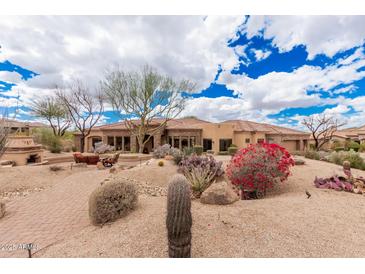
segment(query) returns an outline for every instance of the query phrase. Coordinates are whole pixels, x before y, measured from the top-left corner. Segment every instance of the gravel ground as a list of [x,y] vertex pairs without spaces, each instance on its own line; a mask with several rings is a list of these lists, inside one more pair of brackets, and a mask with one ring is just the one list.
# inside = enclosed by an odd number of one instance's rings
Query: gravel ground
[[[70,169],[71,163],[58,163],[60,164],[36,166],[17,166],[9,168],[0,168],[0,200],[9,200],[18,197],[26,196],[34,192],[38,192],[50,187],[61,181],[66,177],[79,172],[86,172],[90,170],[94,170],[96,166],[90,166],[86,168],[76,168]],[[60,166],[64,170],[56,171],[50,171],[49,167],[55,165]]]
[[[192,257],[365,257],[365,214],[365,197],[350,193],[316,189],[313,185],[314,175],[329,176],[341,172],[341,167],[328,163],[306,159],[306,165],[293,167],[293,176],[261,200],[239,201],[231,205],[223,206],[205,205],[196,200],[192,202],[193,226]],[[167,257],[167,245],[165,224],[166,208],[166,198],[141,194],[138,208],[126,217],[103,227],[90,226],[64,241],[49,247],[35,255],[39,257]],[[173,170],[165,167],[157,167],[151,163],[150,167],[129,170],[128,174],[135,179],[139,178],[163,187]],[[353,174],[365,176],[365,171],[354,170]],[[306,198],[305,189],[313,195],[310,199]],[[120,174],[126,175],[123,170]]]

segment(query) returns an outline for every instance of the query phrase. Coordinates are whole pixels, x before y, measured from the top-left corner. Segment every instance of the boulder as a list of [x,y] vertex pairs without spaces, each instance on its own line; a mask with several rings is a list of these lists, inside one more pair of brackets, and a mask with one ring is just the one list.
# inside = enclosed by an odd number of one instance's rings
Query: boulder
[[102,162],[98,161],[100,162],[97,162],[96,166],[98,170],[102,170],[105,169],[105,168]]
[[109,171],[109,173],[113,173],[111,174],[117,173],[117,168],[115,167],[111,167]]
[[1,202],[0,203],[0,220],[3,216],[4,218],[5,212],[5,203]]
[[231,184],[224,181],[216,183],[215,183],[211,185],[208,189],[203,192],[200,199],[201,203],[205,204],[209,204],[224,205],[230,204],[238,200],[240,198],[237,194],[232,188]]
[[14,166],[15,164],[15,162],[11,160],[2,160],[1,162],[0,160],[0,165],[3,166]]
[[294,157],[295,166],[296,165],[304,165],[305,163],[305,161],[304,160],[300,158]]

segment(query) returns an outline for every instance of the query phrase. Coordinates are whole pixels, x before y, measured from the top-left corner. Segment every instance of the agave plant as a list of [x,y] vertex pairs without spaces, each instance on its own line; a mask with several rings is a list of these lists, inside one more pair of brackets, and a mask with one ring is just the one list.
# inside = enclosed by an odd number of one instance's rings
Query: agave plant
[[192,189],[193,197],[200,198],[201,194],[214,182],[216,177],[222,176],[224,172],[221,161],[216,161],[213,156],[202,156],[193,155],[184,158],[181,162],[178,171],[184,175],[187,179],[191,185]]

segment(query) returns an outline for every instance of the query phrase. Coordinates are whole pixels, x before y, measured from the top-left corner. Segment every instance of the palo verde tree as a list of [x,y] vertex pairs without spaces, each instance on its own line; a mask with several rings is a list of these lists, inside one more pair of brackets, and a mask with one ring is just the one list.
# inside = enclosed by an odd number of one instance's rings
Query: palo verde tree
[[88,135],[89,136],[92,129],[99,121],[103,114],[104,109],[103,104],[103,96],[96,90],[93,94],[89,88],[83,83],[79,80],[75,80],[65,88],[57,88],[56,95],[59,101],[67,111],[68,116],[76,128],[80,133],[80,151],[84,153],[85,141]]
[[68,128],[70,127],[72,122],[69,114],[66,107],[58,97],[44,97],[42,98],[40,97],[33,100],[31,106],[32,113],[36,116],[47,120],[51,127],[55,136],[63,136]]
[[328,116],[324,114],[319,114],[321,115],[316,115],[303,119],[302,124],[307,127],[311,134],[315,143],[314,146],[317,151],[318,151],[327,143],[332,139],[333,135],[341,126],[345,125],[345,123],[340,123],[338,120],[331,116]]
[[187,80],[175,81],[170,77],[159,73],[152,67],[146,65],[139,71],[124,71],[116,69],[108,73],[102,83],[102,88],[107,99],[111,104],[114,110],[125,115],[125,124],[132,136],[136,136],[140,153],[142,153],[145,145],[154,134],[161,131],[169,120],[178,116],[184,108],[185,104],[185,100],[182,95],[182,92],[187,92],[193,90],[194,84]]

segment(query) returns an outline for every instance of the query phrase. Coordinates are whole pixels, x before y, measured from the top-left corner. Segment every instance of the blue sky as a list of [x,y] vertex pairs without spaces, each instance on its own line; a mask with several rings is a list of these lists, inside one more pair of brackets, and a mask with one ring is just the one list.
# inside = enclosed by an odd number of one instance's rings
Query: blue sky
[[[365,124],[365,31],[362,27],[365,23],[365,16],[310,16],[306,17],[290,16],[276,16],[200,17],[196,16],[178,17],[171,16],[131,17],[67,17],[40,18],[19,17],[14,25],[0,21],[0,28],[5,31],[0,34],[0,107],[14,111],[16,105],[20,109],[18,119],[34,120],[29,111],[29,102],[35,96],[52,96],[55,84],[63,83],[76,76],[87,82],[92,87],[96,87],[106,68],[117,63],[128,69],[136,68],[146,62],[177,79],[186,78],[196,82],[198,88],[189,97],[187,107],[182,115],[194,115],[210,121],[220,121],[230,119],[241,119],[272,123],[302,129],[301,120],[306,116],[327,113],[347,122],[348,127]],[[117,122],[121,117],[107,105],[102,123]],[[13,35],[15,30],[27,32],[22,39]],[[123,39],[119,40],[112,38],[122,33]],[[141,26],[135,26],[135,20],[139,21]],[[28,31],[33,27],[40,31]]]

